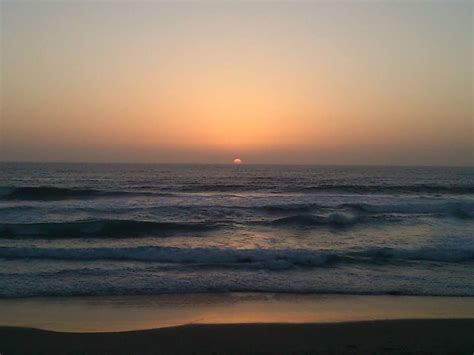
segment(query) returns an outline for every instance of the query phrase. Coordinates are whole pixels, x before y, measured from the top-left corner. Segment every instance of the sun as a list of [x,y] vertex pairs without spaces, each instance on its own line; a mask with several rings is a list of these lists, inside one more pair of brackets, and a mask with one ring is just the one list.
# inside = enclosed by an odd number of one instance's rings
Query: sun
[[234,165],[238,165],[242,164],[242,160],[238,158],[235,158],[233,161]]

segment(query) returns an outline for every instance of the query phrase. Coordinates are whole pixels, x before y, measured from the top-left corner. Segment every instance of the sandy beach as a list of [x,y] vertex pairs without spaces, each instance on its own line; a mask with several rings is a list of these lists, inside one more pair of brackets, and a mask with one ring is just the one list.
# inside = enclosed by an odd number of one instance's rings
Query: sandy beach
[[119,332],[163,328],[195,324],[284,324],[338,323],[344,322],[415,319],[474,319],[474,297],[428,297],[383,295],[375,296],[331,295],[263,294],[249,293],[209,294],[180,294],[141,296],[51,298],[0,299],[0,326],[43,329],[52,331],[85,333],[94,332]]
[[0,341],[2,354],[24,354],[28,353],[43,354],[181,354],[189,353],[202,354],[247,354],[251,353],[300,354],[308,353],[331,354],[472,354],[474,347],[474,319],[459,319],[457,320],[410,320],[376,321],[318,324],[246,324],[192,325],[140,331],[105,333],[75,333],[55,332],[24,328],[4,327],[0,328]]
[[212,294],[74,298],[13,299],[0,301],[0,354],[8,354],[156,354],[212,353],[223,354],[246,354],[250,353],[293,354],[315,353],[327,354],[472,354],[474,347],[474,297],[355,296],[331,295],[238,294]]

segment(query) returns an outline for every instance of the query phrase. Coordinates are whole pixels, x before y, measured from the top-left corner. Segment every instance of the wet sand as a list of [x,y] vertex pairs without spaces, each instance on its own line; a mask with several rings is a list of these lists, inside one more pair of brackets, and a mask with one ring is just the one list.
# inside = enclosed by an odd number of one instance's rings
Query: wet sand
[[5,354],[139,354],[211,354],[238,354],[261,353],[284,354],[303,354],[307,353],[332,354],[472,354],[474,350],[474,319],[443,320],[402,320],[307,324],[247,324],[191,325],[140,331],[100,333],[76,333],[56,332],[26,328],[0,327],[0,353]]
[[153,329],[191,324],[239,324],[262,323],[290,323],[294,324],[313,323],[326,323],[383,320],[420,319],[443,319],[474,318],[474,297],[430,297],[381,295],[377,296],[269,294],[233,293],[235,294],[181,294],[145,296],[92,297],[5,299],[0,300],[0,326],[24,327],[67,332],[111,332]]

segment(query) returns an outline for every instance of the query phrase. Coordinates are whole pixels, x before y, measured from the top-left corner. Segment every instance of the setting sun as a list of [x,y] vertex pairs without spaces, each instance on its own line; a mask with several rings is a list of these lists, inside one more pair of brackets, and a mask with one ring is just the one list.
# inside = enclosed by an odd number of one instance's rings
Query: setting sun
[[237,158],[233,160],[234,165],[238,165],[242,164],[242,160],[238,158]]

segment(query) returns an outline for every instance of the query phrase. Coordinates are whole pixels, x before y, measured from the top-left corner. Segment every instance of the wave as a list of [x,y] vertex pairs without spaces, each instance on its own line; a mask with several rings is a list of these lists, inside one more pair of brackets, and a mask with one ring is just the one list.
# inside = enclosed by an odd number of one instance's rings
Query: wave
[[171,193],[149,192],[117,191],[109,191],[90,189],[63,188],[57,187],[39,186],[41,187],[30,187],[0,188],[0,199],[3,200],[49,201],[53,201],[75,199],[86,199],[110,197],[145,196],[174,196]]
[[43,223],[21,224],[6,223],[0,224],[0,234],[4,237],[104,237],[129,237],[147,235],[151,235],[159,233],[182,232],[201,232],[213,230],[219,227],[217,223],[203,222],[159,222],[126,220],[97,220],[93,221],[85,221],[58,223]]
[[[474,194],[474,186],[421,185],[408,185],[398,186],[376,185],[327,185],[307,186],[251,185],[253,184],[243,185],[230,184],[222,185],[214,185],[198,184],[200,185],[170,187],[155,191],[119,191],[90,189],[70,188],[47,186],[5,187],[0,187],[0,200],[54,201],[61,200],[77,199],[110,198],[133,196],[174,196],[178,192],[190,193],[211,192],[221,193],[258,191],[272,193],[316,193],[325,192],[332,193],[369,194],[408,194],[417,193],[440,194]],[[311,209],[317,207],[309,205],[306,208]]]
[[333,213],[327,216],[321,216],[309,214],[300,214],[292,216],[280,218],[275,220],[271,221],[271,225],[278,226],[286,226],[309,227],[325,226],[342,227],[347,227],[352,226],[357,223],[361,221],[360,217],[344,213]]
[[430,185],[426,184],[412,185],[360,185],[338,184],[322,184],[313,186],[292,184],[250,184],[201,184],[183,185],[170,188],[170,191],[189,192],[251,192],[255,191],[270,192],[317,193],[325,192],[330,193],[369,194],[415,194],[419,193],[436,194],[452,194],[456,195],[463,194],[474,194],[474,185]]
[[348,203],[337,206],[337,208],[354,210],[358,212],[376,214],[390,213],[409,214],[444,214],[463,219],[474,218],[474,201],[466,201],[464,202],[454,202],[432,203],[409,203],[387,204],[350,203]]
[[351,253],[352,256],[360,257],[364,257],[381,260],[391,260],[395,259],[415,261],[464,262],[474,261],[474,249],[468,248],[459,249],[453,248],[444,248],[442,249],[434,247],[421,247],[423,248],[411,249],[379,248],[373,248],[362,251]]
[[[85,212],[92,213],[96,212],[105,213],[156,212],[165,212],[176,211],[177,214],[182,211],[198,213],[208,212],[216,210],[220,213],[224,210],[231,212],[239,213],[239,211],[252,211],[278,215],[286,215],[294,213],[298,215],[309,215],[314,212],[328,212],[333,211],[350,220],[356,220],[354,215],[363,216],[370,214],[427,214],[446,215],[463,219],[469,219],[474,218],[474,201],[470,201],[442,202],[434,201],[432,202],[401,202],[389,204],[354,203],[347,203],[336,205],[325,205],[313,203],[295,203],[254,206],[207,204],[191,205],[177,204],[155,205],[149,206],[133,205],[97,206],[93,205],[73,207],[66,210],[59,209],[54,212]],[[0,211],[20,211],[39,210],[45,206],[15,205],[10,206],[0,206]],[[317,221],[318,218],[312,217],[316,223],[326,224],[321,220]],[[329,218],[337,219],[336,214]]]
[[290,212],[305,213],[309,213],[314,211],[327,209],[328,207],[313,203],[300,204],[298,203],[290,203],[292,204],[269,205],[261,206],[255,208],[266,212],[273,213],[285,213]]
[[235,249],[203,248],[193,248],[189,249],[183,248],[145,246],[147,247],[119,248],[79,248],[75,249],[57,248],[31,248],[9,247],[0,247],[0,258],[19,259],[29,258],[71,260],[122,260],[145,261],[167,263],[192,263],[215,264],[242,263],[248,264],[259,262],[281,262],[296,265],[317,266],[326,263],[328,256],[321,253],[302,250]]
[[44,259],[84,261],[106,260],[155,262],[164,263],[191,264],[202,264],[220,266],[231,264],[243,264],[251,266],[253,264],[263,268],[282,269],[293,267],[318,267],[336,263],[373,263],[380,264],[392,262],[397,260],[406,261],[461,262],[474,262],[474,249],[470,248],[457,249],[453,248],[440,249],[433,247],[425,247],[414,249],[374,248],[355,251],[288,249],[232,249],[210,248],[184,248],[149,246],[141,247],[97,248],[46,248],[24,247],[0,247],[0,258],[11,259]]
[[41,287],[30,289],[0,289],[0,299],[15,299],[39,297],[79,297],[130,296],[144,296],[167,295],[172,296],[186,294],[239,294],[248,293],[254,295],[258,294],[293,295],[319,295],[366,296],[416,296],[439,297],[473,297],[473,291],[464,288],[458,289],[437,289],[405,287],[374,287],[366,289],[346,288],[339,286],[298,286],[283,284],[246,284],[242,283],[236,284],[224,281],[216,283],[210,281],[198,283],[180,282],[173,279],[166,279],[166,284],[139,284],[132,287],[116,286],[108,284],[104,285],[93,284],[87,287],[74,285],[67,287],[56,286],[52,287]]
[[[474,201],[464,201],[460,202],[436,202],[432,203],[404,202],[388,204],[352,203],[347,203],[334,206],[311,203],[295,203],[276,205],[267,205],[256,208],[269,213],[281,214],[290,213],[307,214],[318,211],[327,211],[334,210],[341,211],[340,214],[350,221],[354,221],[355,217],[349,215],[354,213],[363,215],[368,214],[438,214],[447,215],[463,219],[467,219],[474,218]],[[324,221],[316,220],[316,224],[320,223],[324,224]],[[332,218],[336,218],[335,214]]]
[[21,205],[17,205],[15,206],[0,206],[0,213],[1,211],[8,212],[20,212],[33,211],[37,210],[37,207],[33,206]]
[[460,185],[317,185],[319,186],[302,187],[296,190],[303,192],[339,192],[359,194],[373,193],[374,194],[415,194],[419,193],[436,194],[474,194],[474,185],[458,186]]

